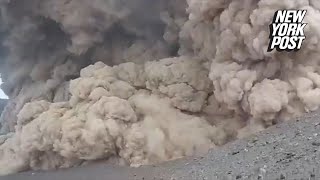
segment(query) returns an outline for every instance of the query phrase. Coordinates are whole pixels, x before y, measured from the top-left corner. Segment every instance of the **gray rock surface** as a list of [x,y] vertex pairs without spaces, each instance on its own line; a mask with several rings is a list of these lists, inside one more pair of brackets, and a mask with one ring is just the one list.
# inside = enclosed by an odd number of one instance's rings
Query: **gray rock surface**
[[320,112],[308,114],[301,118],[277,125],[263,132],[245,139],[236,141],[220,148],[213,150],[203,157],[192,157],[162,164],[137,168],[119,167],[101,164],[90,165],[76,168],[46,172],[26,172],[4,177],[0,177],[1,180],[100,180],[123,180],[127,179],[142,180],[170,180],[218,180],[223,179],[227,180],[240,179],[300,179],[313,180],[320,179]]

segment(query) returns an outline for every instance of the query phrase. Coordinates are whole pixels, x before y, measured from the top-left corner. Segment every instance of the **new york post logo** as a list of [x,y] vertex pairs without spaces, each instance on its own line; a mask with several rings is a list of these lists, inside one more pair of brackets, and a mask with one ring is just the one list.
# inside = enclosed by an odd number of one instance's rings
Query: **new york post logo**
[[274,48],[278,51],[286,51],[288,52],[293,51],[297,51],[301,49],[302,44],[305,39],[304,28],[305,28],[307,24],[302,22],[307,12],[306,10],[279,10],[275,12],[272,24],[270,24],[270,34],[269,39],[270,39],[268,48],[268,52],[271,52]]

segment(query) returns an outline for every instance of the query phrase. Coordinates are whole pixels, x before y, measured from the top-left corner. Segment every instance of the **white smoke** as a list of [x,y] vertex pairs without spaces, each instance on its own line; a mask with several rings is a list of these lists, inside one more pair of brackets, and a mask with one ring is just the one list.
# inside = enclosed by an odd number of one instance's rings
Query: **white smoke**
[[[272,0],[158,0],[150,2],[146,0],[121,1],[117,0],[55,0],[21,0],[1,1],[0,38],[2,42],[0,54],[3,58],[0,69],[4,80],[3,90],[10,96],[10,101],[1,117],[0,156],[0,174],[6,174],[31,169],[49,169],[71,167],[97,160],[106,160],[106,163],[115,163],[136,166],[157,163],[206,152],[210,149],[257,132],[277,123],[319,108],[320,102],[320,47],[318,43],[320,36],[320,4],[315,0],[288,0],[284,1]],[[308,25],[305,30],[306,39],[301,50],[297,52],[267,52],[269,36],[269,27],[275,11],[281,9],[307,9],[305,21]]]

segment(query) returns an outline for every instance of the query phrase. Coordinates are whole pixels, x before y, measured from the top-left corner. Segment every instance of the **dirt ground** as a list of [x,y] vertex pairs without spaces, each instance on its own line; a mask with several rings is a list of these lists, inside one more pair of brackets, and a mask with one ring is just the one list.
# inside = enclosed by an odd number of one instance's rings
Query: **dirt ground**
[[243,179],[300,179],[313,180],[320,179],[320,112],[308,114],[301,118],[275,126],[263,132],[245,139],[236,141],[218,149],[213,150],[203,157],[191,157],[158,165],[136,168],[118,167],[101,164],[90,165],[76,168],[46,172],[26,172],[4,177],[0,177],[1,180],[95,180],[161,180],[215,180],[226,179],[224,180]]

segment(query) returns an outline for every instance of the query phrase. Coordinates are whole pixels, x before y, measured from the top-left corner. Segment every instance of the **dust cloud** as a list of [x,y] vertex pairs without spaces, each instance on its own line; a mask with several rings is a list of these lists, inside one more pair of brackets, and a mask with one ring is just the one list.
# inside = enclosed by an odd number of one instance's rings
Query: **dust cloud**
[[[0,0],[0,72],[4,83],[0,86],[11,99],[1,116],[0,157],[0,175],[27,170],[44,170],[73,167],[100,160],[110,163],[136,167],[205,153],[210,149],[263,130],[268,127],[310,111],[318,110],[320,103],[320,3],[316,0],[152,0]],[[305,20],[308,24],[305,30],[306,38],[301,50],[297,52],[267,52],[269,37],[269,26],[275,11],[281,9],[307,9]]]

